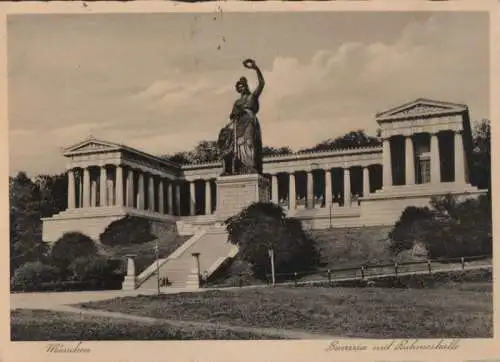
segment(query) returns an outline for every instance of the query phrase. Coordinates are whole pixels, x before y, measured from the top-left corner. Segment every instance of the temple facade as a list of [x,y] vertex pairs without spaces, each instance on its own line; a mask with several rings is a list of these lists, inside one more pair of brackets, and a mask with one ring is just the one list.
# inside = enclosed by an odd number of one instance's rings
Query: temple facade
[[[426,206],[431,197],[450,193],[458,196],[471,197],[486,192],[471,185],[469,175],[472,147],[472,135],[467,105],[424,99],[417,100],[377,114],[376,119],[381,130],[381,145],[365,147],[265,157],[263,161],[263,173],[269,181],[272,201],[282,206],[290,216],[298,217],[307,227],[314,228],[394,224],[406,206]],[[128,214],[157,220],[170,220],[176,222],[180,233],[193,234],[199,229],[221,221],[218,213],[217,180],[222,172],[222,165],[218,162],[180,165],[127,146],[91,138],[66,149],[64,153],[68,178],[68,209],[43,221],[43,239],[48,242],[55,241],[67,231],[78,231],[97,239],[110,223]]]

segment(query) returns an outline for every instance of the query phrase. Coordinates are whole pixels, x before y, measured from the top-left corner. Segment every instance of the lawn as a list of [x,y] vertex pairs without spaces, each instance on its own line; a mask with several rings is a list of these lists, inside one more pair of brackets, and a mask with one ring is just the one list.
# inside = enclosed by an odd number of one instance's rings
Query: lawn
[[211,339],[239,340],[244,339],[271,339],[265,335],[260,335],[253,333],[228,330],[218,327],[211,328],[191,326],[181,327],[162,322],[154,323],[137,322],[123,319],[109,318],[90,316],[82,316],[72,313],[47,311],[43,310],[13,310],[11,314],[11,341],[43,341],[56,340],[60,341],[99,340],[188,340]]
[[335,336],[366,338],[491,338],[493,333],[493,319],[492,283],[488,281],[444,284],[434,288],[409,289],[399,288],[370,288],[286,287],[237,289],[224,291],[212,291],[154,296],[129,297],[83,304],[83,308],[93,308],[159,318],[188,321],[207,321],[239,326],[279,328],[319,333]]

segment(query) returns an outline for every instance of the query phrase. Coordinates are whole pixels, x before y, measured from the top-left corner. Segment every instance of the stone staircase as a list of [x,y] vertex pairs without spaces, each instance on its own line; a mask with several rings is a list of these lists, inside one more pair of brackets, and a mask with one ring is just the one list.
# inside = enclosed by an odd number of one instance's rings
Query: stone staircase
[[[236,255],[238,251],[237,247],[227,242],[227,232],[224,226],[219,226],[213,225],[203,230],[199,230],[179,248],[168,257],[159,261],[159,270],[160,278],[167,277],[171,284],[166,288],[185,288],[189,287],[189,278],[194,268],[194,259],[191,253],[200,253],[199,259],[200,263],[200,271],[202,276],[209,276],[215,272],[227,259]],[[138,289],[145,290],[152,290],[157,288],[157,282],[156,273],[157,265],[156,261],[137,277]]]

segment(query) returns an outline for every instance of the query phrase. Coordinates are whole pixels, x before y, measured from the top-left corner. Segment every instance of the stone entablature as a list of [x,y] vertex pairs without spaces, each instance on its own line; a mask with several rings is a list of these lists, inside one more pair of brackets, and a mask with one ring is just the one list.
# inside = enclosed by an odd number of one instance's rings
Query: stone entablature
[[[382,146],[377,146],[333,150],[312,152],[300,152],[287,155],[281,155],[264,157],[263,162],[263,173],[270,175],[281,173],[291,173],[303,171],[305,172],[317,169],[347,168],[354,167],[366,167],[382,163]],[[180,166],[182,174],[179,178],[190,181],[210,179],[214,179],[218,177],[222,171],[222,164],[219,162],[206,162],[208,163],[189,164]]]
[[63,154],[67,158],[66,169],[94,167],[104,167],[109,165],[118,166],[128,166],[132,168],[158,176],[174,180],[180,176],[180,169],[178,164],[141,151],[127,146],[100,140],[92,137],[74,146],[67,148]]
[[394,136],[406,136],[408,137],[420,133],[425,133],[434,134],[446,131],[459,132],[463,131],[463,118],[459,115],[448,115],[444,116],[415,119],[407,119],[392,123],[385,124],[381,120],[382,128],[381,138],[386,138]]
[[372,147],[365,147],[303,153],[296,153],[288,155],[272,156],[264,159],[264,173],[273,175],[279,173],[293,173],[299,171],[310,171],[318,169],[322,169],[326,170],[335,168],[367,167],[382,163],[382,146],[374,146]]
[[461,113],[468,112],[468,107],[463,104],[439,101],[423,98],[418,98],[418,99],[390,109],[385,111],[376,113],[375,117],[379,123],[391,123],[395,121],[405,119],[403,120],[419,119],[455,115]]

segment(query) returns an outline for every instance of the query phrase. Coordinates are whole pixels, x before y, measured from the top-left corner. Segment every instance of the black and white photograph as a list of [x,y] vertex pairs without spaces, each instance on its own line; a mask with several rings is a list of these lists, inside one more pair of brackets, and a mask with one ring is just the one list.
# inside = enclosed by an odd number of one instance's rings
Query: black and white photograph
[[461,340],[493,340],[493,260],[491,146],[491,13],[485,11],[228,11],[213,6],[214,11],[150,12],[7,14],[6,33],[10,232],[10,341],[43,341],[47,353],[83,352],[88,341],[289,340],[322,340],[326,351],[349,350],[348,340],[388,340],[387,349],[410,351],[429,349],[456,350]]

